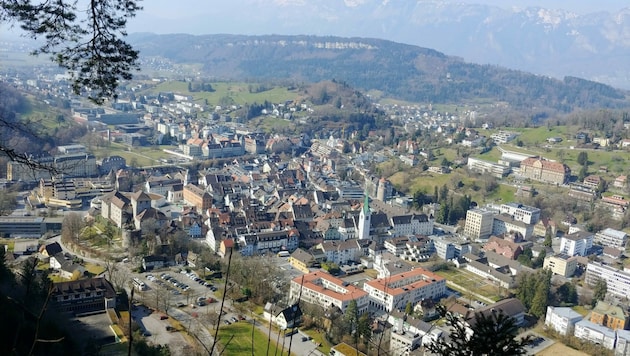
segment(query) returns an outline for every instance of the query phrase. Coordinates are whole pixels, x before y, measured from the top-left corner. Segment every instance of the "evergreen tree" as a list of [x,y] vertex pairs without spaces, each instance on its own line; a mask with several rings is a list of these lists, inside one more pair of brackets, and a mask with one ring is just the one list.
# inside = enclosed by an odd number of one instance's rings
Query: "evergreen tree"
[[[526,353],[526,347],[531,341],[529,337],[517,340],[518,329],[514,319],[500,312],[484,313],[475,313],[473,318],[457,316],[452,313],[447,313],[445,307],[440,307],[440,311],[451,331],[449,339],[439,338],[432,341],[427,345],[427,350],[434,354],[448,356],[493,355],[522,355]],[[466,325],[469,325],[473,333],[470,337]]]

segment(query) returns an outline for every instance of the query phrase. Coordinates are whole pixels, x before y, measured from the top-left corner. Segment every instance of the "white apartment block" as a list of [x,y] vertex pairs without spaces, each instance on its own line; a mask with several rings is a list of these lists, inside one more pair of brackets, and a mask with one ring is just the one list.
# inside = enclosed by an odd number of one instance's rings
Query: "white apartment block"
[[594,241],[599,243],[604,246],[624,248],[627,241],[627,235],[625,232],[617,230],[611,228],[607,228],[595,234]]
[[594,286],[600,278],[607,282],[607,292],[622,298],[627,298],[630,294],[630,272],[626,271],[622,271],[610,266],[595,262],[590,262],[587,266],[585,280],[587,284]]
[[630,330],[616,330],[617,338],[615,348],[615,356],[630,356]]
[[527,224],[536,224],[540,220],[540,216],[541,210],[537,208],[516,203],[508,203],[500,205],[500,213],[510,215],[515,220],[523,222]]
[[575,324],[574,336],[581,339],[597,344],[599,344],[606,348],[611,350],[615,348],[616,335],[615,331],[604,326],[593,323],[587,320],[581,320]]
[[368,293],[323,271],[317,271],[295,278],[291,281],[290,292],[290,299],[293,303],[299,299],[306,302],[318,305],[325,309],[333,305],[337,307],[344,313],[350,301],[355,300],[360,315],[368,310]]
[[566,254],[570,256],[586,256],[589,249],[592,247],[594,235],[591,233],[584,231],[579,231],[566,235],[561,238],[560,253]]
[[553,329],[562,335],[573,335],[575,327],[575,324],[583,319],[582,315],[567,307],[558,307],[548,306],[546,315],[545,320],[545,325]]
[[465,226],[464,231],[464,235],[478,240],[488,238],[492,233],[493,228],[493,224],[495,213],[491,211],[479,209],[472,209],[467,211]]
[[392,237],[415,235],[424,235],[428,236],[433,234],[434,223],[434,219],[425,214],[413,215],[394,216],[389,220],[392,227]]
[[446,293],[446,280],[434,273],[421,268],[417,268],[410,271],[393,275],[389,277],[372,280],[364,283],[363,288],[369,295],[369,306],[371,310],[377,310],[389,312],[399,309],[404,309],[408,302],[414,305],[424,299],[436,299],[442,296]]

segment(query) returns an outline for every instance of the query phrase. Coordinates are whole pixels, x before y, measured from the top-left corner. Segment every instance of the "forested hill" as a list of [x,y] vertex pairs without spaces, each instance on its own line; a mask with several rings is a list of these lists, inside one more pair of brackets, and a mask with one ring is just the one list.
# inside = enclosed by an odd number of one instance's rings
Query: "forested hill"
[[461,58],[449,56],[434,50],[377,39],[304,36],[279,36],[208,35],[198,36],[182,34],[163,35],[147,34],[135,34],[130,36],[131,42],[139,49],[144,60],[152,60],[156,57],[179,64],[198,63],[203,69],[203,75],[219,79],[236,80],[252,80],[289,79],[314,82],[332,79],[343,81],[362,90],[379,90],[392,97],[415,102],[458,103],[481,99],[506,102],[514,108],[551,108],[565,112],[580,108],[617,108],[630,106],[625,92],[603,84],[572,77],[560,80],[495,66],[466,63]]

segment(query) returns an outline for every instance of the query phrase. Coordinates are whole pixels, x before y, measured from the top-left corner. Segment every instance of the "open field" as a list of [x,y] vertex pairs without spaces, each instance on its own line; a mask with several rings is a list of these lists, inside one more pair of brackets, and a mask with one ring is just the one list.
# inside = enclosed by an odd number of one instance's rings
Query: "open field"
[[[468,290],[478,294],[486,298],[496,301],[502,298],[500,294],[502,289],[505,290],[491,282],[472,273],[464,270],[454,269],[446,271],[442,270],[435,273],[454,283]],[[467,296],[465,291],[461,291],[463,296]]]
[[215,91],[213,92],[188,92],[188,82],[178,81],[163,82],[148,91],[153,93],[164,92],[174,92],[193,96],[194,100],[205,103],[206,99],[209,105],[213,106],[220,105],[221,102],[229,101],[236,105],[250,104],[255,102],[260,103],[267,101],[274,103],[280,103],[286,101],[299,99],[298,94],[283,87],[275,87],[269,90],[256,93],[250,92],[249,87],[251,85],[255,87],[259,84],[253,83],[221,82],[216,82],[210,83]]
[[[219,337],[221,348],[225,347],[224,355],[248,355],[252,354],[252,326],[250,323],[240,322],[229,325],[221,325],[219,332]],[[254,355],[264,355],[267,351],[267,336],[255,327],[253,341]],[[274,340],[272,340],[269,349],[270,354],[275,354],[282,349],[276,346]]]
[[538,356],[554,356],[558,355],[569,356],[588,356],[588,354],[571,348],[563,344],[556,342],[551,346],[547,348],[536,354]]

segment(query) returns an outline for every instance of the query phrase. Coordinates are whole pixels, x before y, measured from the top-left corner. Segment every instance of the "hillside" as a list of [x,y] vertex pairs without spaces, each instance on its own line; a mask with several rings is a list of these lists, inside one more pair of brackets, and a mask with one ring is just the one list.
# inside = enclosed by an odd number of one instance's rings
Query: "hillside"
[[630,106],[625,92],[603,84],[573,77],[569,77],[559,80],[495,66],[466,63],[462,59],[449,56],[434,50],[377,39],[305,36],[271,36],[211,35],[197,36],[182,34],[167,35],[135,34],[129,39],[141,52],[145,66],[156,62],[156,57],[163,67],[164,62],[179,65],[198,65],[201,75],[223,80],[265,80],[290,79],[297,82],[313,82],[335,79],[362,90],[378,90],[391,97],[414,102],[453,103],[503,102],[515,109],[535,111],[553,110],[567,112],[580,108],[617,108]]

